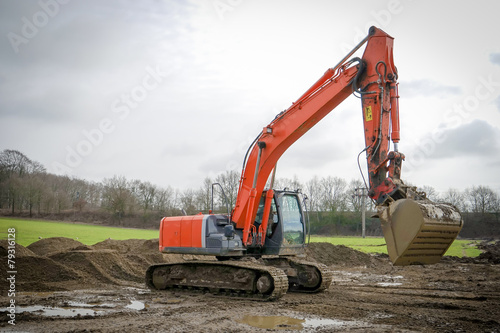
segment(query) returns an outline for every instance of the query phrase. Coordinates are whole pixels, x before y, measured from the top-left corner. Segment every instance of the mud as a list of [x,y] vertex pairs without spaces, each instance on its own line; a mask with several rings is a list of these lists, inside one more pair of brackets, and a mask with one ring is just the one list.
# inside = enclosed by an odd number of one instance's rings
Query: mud
[[[0,277],[3,282],[0,300],[0,331],[57,332],[121,332],[125,331],[160,332],[263,332],[267,331],[296,332],[500,332],[500,289],[499,242],[486,242],[481,245],[484,252],[480,257],[461,259],[446,256],[439,264],[428,266],[393,267],[386,256],[372,256],[345,247],[322,243],[312,243],[307,250],[307,259],[327,264],[334,273],[334,280],[329,290],[316,294],[288,293],[276,302],[261,302],[229,299],[208,294],[173,291],[150,291],[145,288],[143,281],[146,268],[153,263],[199,259],[195,256],[163,255],[158,252],[158,240],[107,240],[89,247],[74,239],[55,238],[41,240],[26,248],[16,245],[16,326],[7,324],[7,307],[11,298],[7,297],[6,269],[2,269]],[[6,263],[7,243],[0,240],[1,261]]]

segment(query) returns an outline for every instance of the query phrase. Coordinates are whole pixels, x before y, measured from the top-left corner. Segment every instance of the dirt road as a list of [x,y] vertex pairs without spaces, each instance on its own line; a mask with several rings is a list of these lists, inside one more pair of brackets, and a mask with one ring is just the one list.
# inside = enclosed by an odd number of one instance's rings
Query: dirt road
[[[328,265],[336,277],[329,290],[318,294],[288,293],[276,302],[261,302],[229,299],[208,294],[146,290],[142,282],[145,269],[152,263],[195,258],[188,256],[161,255],[157,251],[157,240],[106,241],[90,247],[69,239],[55,238],[40,241],[25,248],[17,245],[16,308],[15,327],[8,323],[8,305],[11,300],[4,291],[0,298],[1,332],[258,332],[262,331],[373,332],[500,332],[500,267],[498,263],[498,249],[500,244],[487,246],[483,255],[478,259],[445,258],[440,264],[429,266],[393,267],[386,257],[368,255],[343,247],[323,243],[311,244],[308,250],[308,258]],[[6,243],[0,243],[1,260],[6,261]],[[7,280],[5,268],[1,274],[2,282]],[[2,284],[2,290],[8,290],[8,285]]]

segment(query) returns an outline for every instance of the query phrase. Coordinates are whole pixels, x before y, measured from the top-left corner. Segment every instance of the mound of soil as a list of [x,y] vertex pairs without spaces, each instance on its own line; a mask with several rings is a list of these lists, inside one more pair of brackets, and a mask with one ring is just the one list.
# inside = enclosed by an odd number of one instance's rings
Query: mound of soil
[[92,284],[105,283],[120,285],[125,281],[140,282],[144,280],[144,273],[148,265],[145,261],[135,260],[131,261],[125,256],[120,254],[116,251],[112,250],[87,250],[83,251],[79,250],[64,252],[54,254],[49,258],[82,274],[86,283]]
[[481,250],[485,251],[484,252],[480,254],[479,259],[486,260],[490,263],[495,264],[500,264],[500,241],[495,241],[497,242],[484,242],[478,246]]
[[23,258],[23,260],[18,262],[17,267],[18,275],[21,280],[27,282],[33,281],[56,282],[64,281],[74,279],[78,279],[80,276],[75,271],[70,269],[62,264],[45,257],[33,256]]
[[159,239],[152,239],[144,241],[141,247],[141,249],[147,252],[158,253],[159,251]]
[[36,254],[42,256],[49,256],[54,253],[65,252],[85,245],[78,241],[73,239],[61,237],[55,237],[51,238],[42,239],[28,246],[28,249],[32,251]]
[[[73,285],[83,282],[81,274],[73,269],[46,257],[36,255],[35,253],[16,243],[16,256],[14,260],[15,264],[15,282],[17,290],[28,291],[47,291],[68,290],[63,286],[68,282]],[[2,290],[8,290],[7,285],[7,278],[12,275],[6,270],[2,270],[0,273],[1,286]],[[1,241],[0,250],[0,254],[4,257],[4,241]]]
[[[112,239],[107,239],[103,241],[95,244],[92,247],[97,250],[102,249],[108,249],[115,250],[121,253],[143,253],[146,249],[148,253],[151,252],[147,247],[143,247],[144,243],[149,242],[142,239],[116,240]],[[156,252],[158,252],[158,241],[156,244]]]
[[[158,250],[158,239],[146,240],[133,239],[129,240],[115,240],[109,239],[91,246],[85,245],[71,238],[53,238],[43,239],[32,244],[26,248],[16,243],[16,268],[18,272],[16,280],[22,291],[74,290],[80,288],[115,285],[119,286],[130,285],[136,286],[143,285],[145,272],[148,267],[153,264],[183,260],[210,260],[215,258],[204,256],[169,254],[161,254]],[[328,243],[310,243],[306,249],[306,253],[308,260],[319,262],[329,266],[356,267],[381,267],[387,264],[387,257],[382,258],[364,253],[341,245],[335,245]],[[493,243],[489,242],[482,245],[484,252],[480,258],[483,262],[500,263],[500,243]],[[0,256],[5,258],[8,253],[8,242],[4,239],[0,244]],[[2,271],[0,277],[5,283],[7,272]]]
[[371,255],[358,251],[342,245],[334,245],[330,243],[322,243],[309,243],[306,249],[306,254],[309,259],[317,261],[326,265],[335,265],[356,267],[357,266],[367,266],[373,264],[374,259]]
[[[16,244],[16,269],[18,273],[16,277],[16,282],[22,291],[43,291],[68,290],[109,285],[130,285],[143,284],[145,271],[152,264],[182,260],[182,255],[162,254],[158,251],[158,239],[148,240],[115,240],[109,239],[91,246],[87,246],[76,240],[59,237],[40,240],[26,247]],[[0,256],[5,258],[8,254],[8,241],[3,239],[0,243]],[[7,281],[6,271],[2,271],[0,277],[5,285]]]
[[[15,244],[15,249],[14,247],[15,252],[15,256],[16,258],[30,256],[35,256],[35,253],[30,250],[27,248],[19,244]],[[0,257],[8,256],[8,252],[9,248],[8,240],[0,240]]]

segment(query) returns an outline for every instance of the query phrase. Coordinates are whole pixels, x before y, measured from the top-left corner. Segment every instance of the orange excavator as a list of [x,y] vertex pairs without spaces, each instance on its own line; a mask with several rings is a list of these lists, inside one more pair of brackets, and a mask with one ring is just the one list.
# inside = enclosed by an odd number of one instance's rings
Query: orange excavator
[[[215,256],[219,260],[197,260],[151,265],[146,272],[146,284],[153,289],[166,289],[177,288],[203,291],[217,294],[263,300],[276,300],[288,291],[317,292],[328,288],[332,280],[332,274],[325,265],[304,261],[306,231],[306,216],[301,192],[273,189],[277,163],[282,154],[298,139],[352,94],[359,96],[362,103],[362,118],[364,123],[365,149],[368,168],[369,188],[368,195],[375,202],[390,258],[394,265],[429,264],[438,262],[461,230],[463,221],[458,210],[452,205],[435,203],[425,198],[425,194],[403,183],[400,178],[404,155],[397,150],[400,137],[397,72],[393,58],[393,38],[378,28],[371,26],[367,37],[334,67],[330,69],[286,110],[280,113],[267,125],[250,146],[245,157],[235,206],[229,214],[203,214],[163,218],[160,227],[159,250],[164,253],[171,253]],[[366,44],[363,56],[350,59],[358,49]],[[388,151],[391,139],[395,150]]]

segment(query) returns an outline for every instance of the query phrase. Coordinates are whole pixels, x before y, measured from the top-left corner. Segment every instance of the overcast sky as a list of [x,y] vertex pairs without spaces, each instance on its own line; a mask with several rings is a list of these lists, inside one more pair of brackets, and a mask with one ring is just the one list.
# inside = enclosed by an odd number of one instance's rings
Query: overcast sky
[[[117,175],[181,189],[200,187],[204,178],[232,169],[240,171],[246,149],[255,136],[281,111],[287,108],[330,67],[334,66],[365,35],[372,24],[394,36],[394,59],[399,72],[401,137],[400,150],[407,156],[401,177],[415,185],[430,185],[440,193],[450,188],[463,189],[475,185],[487,185],[500,192],[500,26],[498,1],[421,1],[399,0],[377,1],[206,0],[192,1],[121,1],[63,0],[14,1],[0,0],[0,149],[16,149],[46,166],[49,172],[98,181]],[[278,176],[292,178],[296,174],[303,183],[315,175],[360,179],[355,157],[364,147],[360,101],[352,95],[287,151],[278,164]]]

